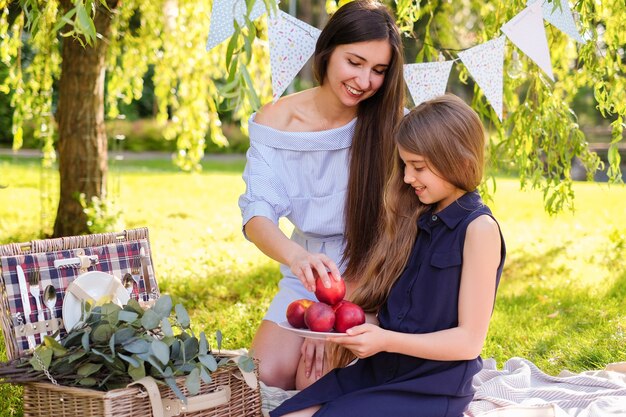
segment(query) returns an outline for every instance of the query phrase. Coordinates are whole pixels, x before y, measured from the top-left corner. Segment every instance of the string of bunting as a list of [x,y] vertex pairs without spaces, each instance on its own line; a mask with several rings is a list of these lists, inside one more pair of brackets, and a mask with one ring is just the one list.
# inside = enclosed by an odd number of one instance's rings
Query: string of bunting
[[[496,38],[458,53],[458,58],[466,67],[471,76],[482,90],[501,121],[503,116],[503,70],[505,38],[509,39],[514,45],[536,63],[549,78],[554,81],[549,49],[543,21],[546,21],[582,45],[586,42],[578,31],[573,14],[567,0],[561,0],[560,4],[546,0],[528,0],[526,7],[499,29],[504,33]],[[273,94],[274,102],[279,98],[313,53],[320,30],[284,12],[279,10],[268,17],[268,28]],[[445,93],[452,65],[457,59],[452,60],[411,64],[404,64],[404,77],[415,105],[434,97]],[[212,11],[210,31],[207,43],[207,51],[232,35],[234,31],[233,18],[242,26],[246,10],[245,1],[215,0]],[[256,0],[249,19],[255,20],[265,12],[263,0]]]

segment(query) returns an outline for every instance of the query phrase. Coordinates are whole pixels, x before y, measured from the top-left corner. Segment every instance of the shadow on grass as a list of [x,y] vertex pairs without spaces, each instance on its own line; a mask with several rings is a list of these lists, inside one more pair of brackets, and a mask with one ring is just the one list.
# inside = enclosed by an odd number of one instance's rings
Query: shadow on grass
[[530,283],[541,279],[544,277],[557,274],[562,274],[563,270],[562,266],[554,267],[553,260],[563,257],[567,249],[565,245],[551,247],[548,251],[540,253],[533,253],[519,249],[513,254],[508,254],[504,268],[502,280],[509,282],[525,282]]

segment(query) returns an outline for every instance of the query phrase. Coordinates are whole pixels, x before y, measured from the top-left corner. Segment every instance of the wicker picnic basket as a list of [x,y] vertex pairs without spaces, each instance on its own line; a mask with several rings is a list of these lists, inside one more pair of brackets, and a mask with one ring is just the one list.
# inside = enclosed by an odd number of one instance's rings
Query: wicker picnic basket
[[[106,233],[0,245],[0,321],[9,360],[20,357],[32,350],[33,342],[41,344],[41,335],[59,330],[64,334],[62,311],[64,292],[75,278],[86,271],[96,270],[119,276],[131,270],[133,257],[141,251],[147,260],[142,278],[131,297],[139,300],[159,297],[159,292],[152,264],[147,227],[116,233]],[[177,380],[177,385],[187,400],[187,404],[182,403],[168,386],[148,377],[120,389],[103,391],[59,385],[52,382],[24,383],[23,400],[24,416],[76,416],[137,417],[142,416],[166,417],[180,415],[188,416],[229,417],[258,417],[262,416],[257,362],[253,372],[242,372],[236,363],[236,354],[220,355],[232,359],[212,373],[210,383],[202,382],[198,395],[189,396],[183,376]],[[55,286],[60,297],[46,316],[40,301],[24,296],[23,284],[18,282],[16,269],[41,270],[41,280]],[[53,261],[81,258],[79,265],[60,268]],[[43,318],[31,310],[42,309]]]

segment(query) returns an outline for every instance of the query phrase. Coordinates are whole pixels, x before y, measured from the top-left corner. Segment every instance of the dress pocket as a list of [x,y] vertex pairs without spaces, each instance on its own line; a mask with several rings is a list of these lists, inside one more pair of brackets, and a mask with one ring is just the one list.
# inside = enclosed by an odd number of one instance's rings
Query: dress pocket
[[443,269],[462,265],[462,255],[460,251],[445,251],[443,252],[436,252],[432,254],[431,261],[431,265],[436,268]]

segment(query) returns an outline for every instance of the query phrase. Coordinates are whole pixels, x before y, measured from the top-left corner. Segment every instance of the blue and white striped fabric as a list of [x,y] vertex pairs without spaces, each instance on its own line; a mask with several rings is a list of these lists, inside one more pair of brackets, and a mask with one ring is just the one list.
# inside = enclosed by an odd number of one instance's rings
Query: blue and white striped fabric
[[[344,246],[344,208],[347,191],[349,155],[356,119],[339,128],[316,132],[286,132],[255,123],[253,114],[249,122],[250,147],[247,153],[247,162],[243,175],[247,190],[238,198],[244,226],[253,216],[263,216],[278,224],[279,218],[286,217],[295,227],[291,238],[309,251],[315,253],[325,253],[343,270],[340,261]],[[284,277],[279,291],[264,319],[280,322],[285,320],[285,311],[288,304],[297,298],[314,298],[297,280],[286,266],[281,265],[281,271]],[[284,282],[285,278],[297,281]]]

